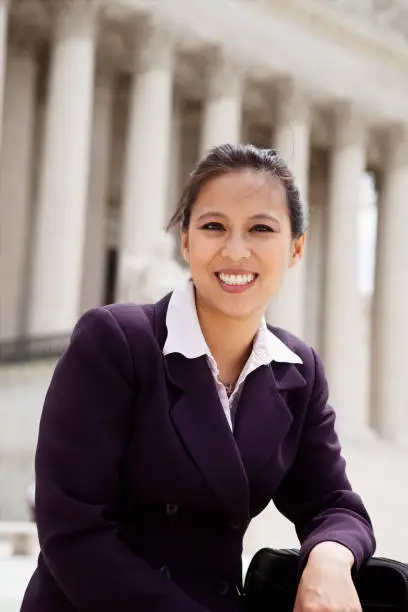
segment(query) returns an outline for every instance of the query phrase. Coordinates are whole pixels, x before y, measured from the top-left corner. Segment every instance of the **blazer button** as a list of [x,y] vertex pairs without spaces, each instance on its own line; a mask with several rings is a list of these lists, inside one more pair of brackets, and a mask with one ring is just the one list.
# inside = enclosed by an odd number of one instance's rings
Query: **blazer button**
[[179,506],[175,504],[169,503],[167,503],[166,506],[166,513],[169,517],[170,516],[177,514],[179,510]]
[[160,567],[159,571],[165,578],[170,579],[171,579],[171,574],[170,570],[168,566],[164,565],[165,566]]
[[222,581],[217,586],[217,593],[222,596],[224,596],[228,593],[229,589],[229,585],[230,586],[228,582]]

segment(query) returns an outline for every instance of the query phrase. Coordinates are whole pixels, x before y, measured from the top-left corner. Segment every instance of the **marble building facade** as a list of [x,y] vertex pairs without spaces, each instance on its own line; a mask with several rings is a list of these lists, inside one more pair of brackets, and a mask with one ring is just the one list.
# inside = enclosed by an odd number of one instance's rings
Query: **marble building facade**
[[[1,290],[0,345],[7,348],[19,342],[66,337],[84,309],[123,298],[124,257],[144,258],[156,243],[195,161],[212,144],[243,141],[279,149],[291,166],[310,209],[311,222],[306,257],[269,308],[269,321],[289,329],[317,347],[323,356],[340,428],[361,434],[370,430],[391,444],[408,450],[408,391],[404,372],[408,343],[408,254],[405,237],[408,218],[408,10],[391,1],[386,12],[375,2],[338,2],[327,0],[188,0],[0,0],[0,103],[2,107],[0,172]],[[357,282],[358,214],[362,173],[373,173],[379,205],[375,288],[367,331],[367,318]],[[35,384],[36,365],[18,362],[0,364],[0,384],[12,397],[26,370]],[[12,405],[2,406],[1,417],[12,418]]]

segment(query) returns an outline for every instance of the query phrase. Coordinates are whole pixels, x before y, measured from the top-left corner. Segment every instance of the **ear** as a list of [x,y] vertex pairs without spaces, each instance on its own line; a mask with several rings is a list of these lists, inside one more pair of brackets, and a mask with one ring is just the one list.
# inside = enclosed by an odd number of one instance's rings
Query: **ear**
[[189,263],[189,249],[188,232],[184,230],[182,230],[180,234],[180,245],[181,253],[183,257],[187,264]]
[[291,268],[295,266],[302,258],[304,251],[305,244],[306,238],[306,232],[301,237],[294,239],[292,243],[289,267]]

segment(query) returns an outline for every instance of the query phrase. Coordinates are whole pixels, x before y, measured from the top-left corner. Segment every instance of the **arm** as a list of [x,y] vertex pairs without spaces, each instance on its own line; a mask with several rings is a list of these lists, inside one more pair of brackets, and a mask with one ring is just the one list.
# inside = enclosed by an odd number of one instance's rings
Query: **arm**
[[193,601],[174,584],[133,554],[117,536],[119,521],[118,511],[120,496],[119,468],[125,453],[130,430],[135,396],[135,383],[130,352],[127,342],[115,318],[108,310],[98,308],[84,315],[76,326],[68,349],[57,365],[46,399],[41,420],[36,458],[36,508],[41,549],[46,565],[57,583],[76,609],[91,612],[110,610],[117,612],[134,612],[139,609],[160,612],[175,610],[182,612],[204,612],[203,608]]
[[[333,542],[350,550],[353,555],[356,569],[375,552],[375,542],[372,527],[368,514],[359,496],[352,491],[345,469],[346,465],[341,453],[341,448],[335,429],[335,415],[333,410],[328,404],[328,387],[321,361],[317,354],[313,351],[315,363],[315,378],[302,432],[298,452],[293,465],[277,491],[274,501],[279,511],[294,523],[301,545],[300,557],[301,567],[305,566],[311,551],[318,545],[324,542]],[[337,547],[339,554],[344,554],[341,548]]]

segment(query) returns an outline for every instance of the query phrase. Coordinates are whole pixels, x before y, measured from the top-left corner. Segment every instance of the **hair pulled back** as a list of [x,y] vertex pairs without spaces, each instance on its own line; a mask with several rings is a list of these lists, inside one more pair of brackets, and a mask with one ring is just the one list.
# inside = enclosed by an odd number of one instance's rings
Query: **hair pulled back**
[[251,170],[264,173],[268,177],[274,177],[281,182],[285,190],[290,220],[292,237],[297,238],[304,234],[307,228],[307,215],[306,206],[296,185],[294,177],[287,164],[277,151],[273,149],[262,149],[250,144],[240,145],[225,144],[211,148],[207,154],[200,160],[191,173],[185,187],[177,208],[169,223],[167,230],[180,224],[183,231],[187,231],[189,226],[193,207],[203,187],[210,181],[228,173],[246,170]]

